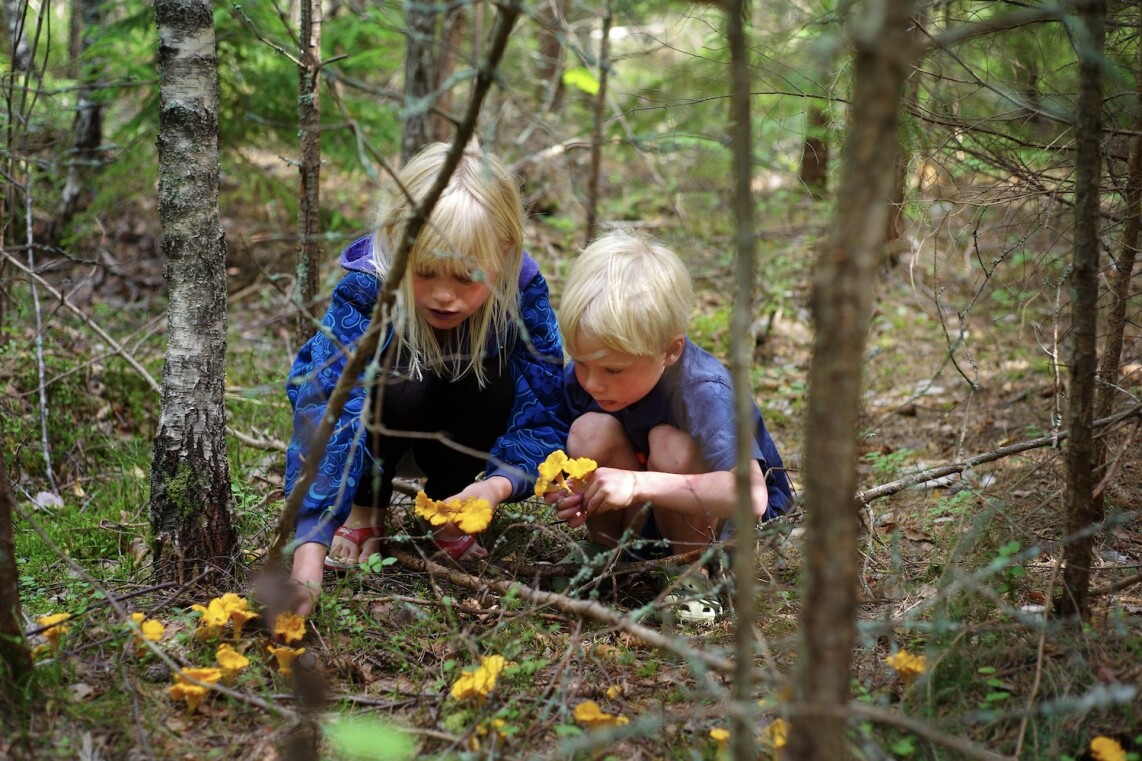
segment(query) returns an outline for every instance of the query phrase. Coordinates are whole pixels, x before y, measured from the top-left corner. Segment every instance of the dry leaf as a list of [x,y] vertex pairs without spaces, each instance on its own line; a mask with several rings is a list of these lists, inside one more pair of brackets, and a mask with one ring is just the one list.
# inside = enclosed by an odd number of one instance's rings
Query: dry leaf
[[96,689],[84,682],[78,682],[70,685],[71,698],[76,701],[83,701],[95,695]]

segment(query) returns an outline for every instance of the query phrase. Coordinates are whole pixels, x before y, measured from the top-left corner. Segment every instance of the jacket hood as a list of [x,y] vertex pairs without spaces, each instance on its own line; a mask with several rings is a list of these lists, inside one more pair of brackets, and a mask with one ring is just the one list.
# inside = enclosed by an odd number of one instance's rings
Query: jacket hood
[[372,255],[373,235],[367,235],[357,239],[341,251],[340,262],[345,270],[375,274],[375,263]]

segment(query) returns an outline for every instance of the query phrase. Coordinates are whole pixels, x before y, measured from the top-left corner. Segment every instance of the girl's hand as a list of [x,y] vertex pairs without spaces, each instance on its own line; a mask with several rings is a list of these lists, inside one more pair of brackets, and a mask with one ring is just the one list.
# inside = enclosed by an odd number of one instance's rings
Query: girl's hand
[[297,615],[307,616],[311,613],[321,593],[322,585],[323,565],[327,550],[324,545],[314,542],[307,542],[298,547],[295,551],[290,578],[289,590],[291,598],[287,603]]

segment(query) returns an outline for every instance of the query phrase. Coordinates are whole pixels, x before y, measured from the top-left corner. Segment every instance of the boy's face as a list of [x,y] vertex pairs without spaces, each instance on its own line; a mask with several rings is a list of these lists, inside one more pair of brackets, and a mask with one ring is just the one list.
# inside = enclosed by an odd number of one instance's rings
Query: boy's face
[[684,338],[677,335],[663,353],[649,356],[627,354],[610,349],[597,339],[580,335],[574,360],[574,372],[579,383],[605,412],[617,412],[643,399],[657,384],[665,369],[677,361],[683,351]]

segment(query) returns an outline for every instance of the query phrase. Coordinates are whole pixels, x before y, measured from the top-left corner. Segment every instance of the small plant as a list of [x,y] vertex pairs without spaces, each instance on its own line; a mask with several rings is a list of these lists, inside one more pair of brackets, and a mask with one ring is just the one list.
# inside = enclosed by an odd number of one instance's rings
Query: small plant
[[882,483],[894,480],[899,477],[913,450],[902,448],[888,452],[876,451],[866,453],[865,458],[869,462],[878,481]]

